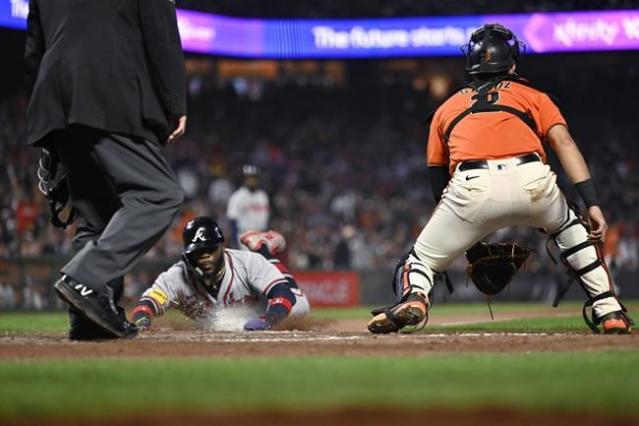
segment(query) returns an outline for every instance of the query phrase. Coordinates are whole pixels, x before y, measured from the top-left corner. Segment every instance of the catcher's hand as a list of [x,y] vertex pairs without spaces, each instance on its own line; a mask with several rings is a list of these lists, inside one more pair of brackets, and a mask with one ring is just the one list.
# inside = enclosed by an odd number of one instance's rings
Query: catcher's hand
[[590,231],[588,236],[589,240],[596,242],[604,242],[608,227],[607,223],[601,210],[598,206],[591,206],[588,210],[588,214],[590,229]]
[[467,268],[467,272],[478,289],[483,293],[490,295],[494,295],[500,292],[509,284],[516,272],[520,269],[533,250],[515,243],[491,243],[479,242],[466,251],[466,257],[469,263]]

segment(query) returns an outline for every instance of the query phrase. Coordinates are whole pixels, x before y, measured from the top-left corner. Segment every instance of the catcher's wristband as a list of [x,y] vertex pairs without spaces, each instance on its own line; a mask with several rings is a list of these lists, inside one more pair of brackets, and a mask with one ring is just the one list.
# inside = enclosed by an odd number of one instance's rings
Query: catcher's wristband
[[587,207],[598,206],[599,202],[594,184],[591,178],[581,182],[576,183],[575,186],[580,195]]

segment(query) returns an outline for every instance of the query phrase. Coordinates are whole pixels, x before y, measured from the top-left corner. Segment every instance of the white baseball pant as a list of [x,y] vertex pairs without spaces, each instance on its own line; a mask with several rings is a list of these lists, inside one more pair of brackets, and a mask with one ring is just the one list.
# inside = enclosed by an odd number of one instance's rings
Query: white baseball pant
[[[443,194],[442,199],[416,241],[414,248],[415,255],[410,255],[408,259],[409,267],[414,273],[409,274],[411,289],[428,295],[433,285],[434,272],[445,271],[450,263],[475,243],[496,230],[509,226],[530,226],[543,229],[549,234],[556,234],[556,242],[562,253],[568,253],[567,260],[574,270],[592,269],[580,276],[585,290],[591,298],[611,290],[611,280],[604,266],[595,264],[598,258],[596,250],[592,245],[584,244],[587,240],[587,229],[582,225],[571,225],[576,217],[556,183],[556,176],[546,164],[536,161],[518,165],[516,158],[487,160],[489,168],[460,171],[458,166]],[[593,309],[597,318],[622,309],[616,297],[607,297],[594,302]]]

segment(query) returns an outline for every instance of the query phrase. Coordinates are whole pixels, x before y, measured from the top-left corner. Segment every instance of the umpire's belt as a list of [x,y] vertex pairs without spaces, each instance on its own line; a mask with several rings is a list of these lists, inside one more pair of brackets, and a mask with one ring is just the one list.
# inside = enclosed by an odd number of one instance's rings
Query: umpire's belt
[[[466,161],[461,163],[458,168],[459,171],[464,171],[476,169],[489,169],[488,161],[484,160],[475,160],[471,161]],[[510,159],[511,163],[518,166],[524,164],[537,161],[541,161],[539,155],[535,153],[530,153]]]

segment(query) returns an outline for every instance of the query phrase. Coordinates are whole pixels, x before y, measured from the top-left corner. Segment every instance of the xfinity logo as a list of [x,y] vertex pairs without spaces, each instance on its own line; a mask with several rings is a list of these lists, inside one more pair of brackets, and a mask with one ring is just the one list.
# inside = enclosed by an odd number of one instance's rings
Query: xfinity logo
[[192,243],[194,243],[198,241],[198,240],[203,242],[208,240],[206,238],[204,235],[205,229],[204,227],[199,227],[201,228],[198,228],[194,237],[192,240]]

